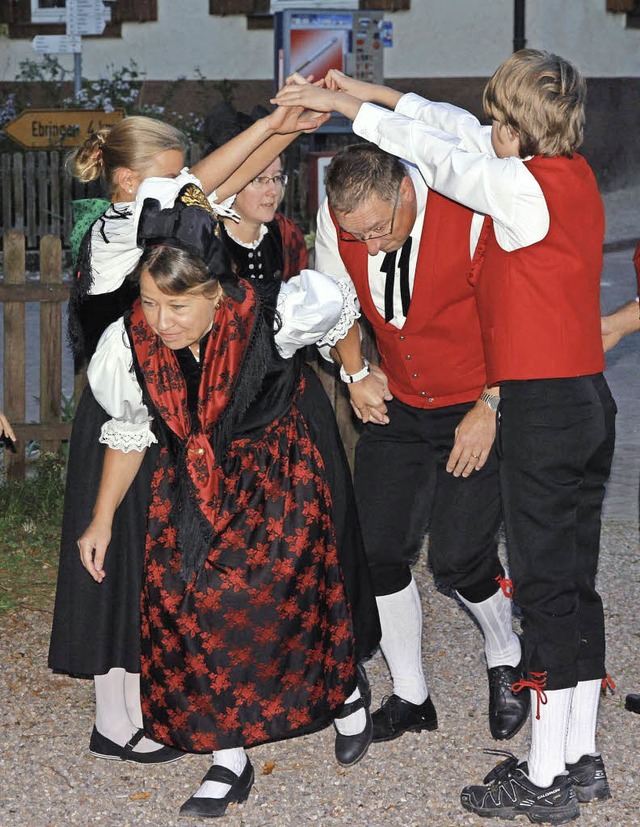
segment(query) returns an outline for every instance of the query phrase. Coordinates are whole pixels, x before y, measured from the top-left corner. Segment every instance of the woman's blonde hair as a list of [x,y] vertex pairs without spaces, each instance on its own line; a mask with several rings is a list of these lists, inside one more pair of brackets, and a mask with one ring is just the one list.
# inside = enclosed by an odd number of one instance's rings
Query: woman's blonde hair
[[523,49],[513,54],[499,66],[485,88],[483,98],[484,110],[489,118],[514,129],[520,141],[520,156],[541,155],[545,156],[570,155],[582,144],[585,117],[586,83],[579,71],[566,59],[544,51],[529,49]]
[[158,154],[167,150],[185,151],[186,143],[184,136],[179,130],[162,122],[143,116],[130,116],[109,127],[105,127],[91,134],[83,144],[70,154],[68,162],[72,175],[83,182],[90,182],[102,176],[111,193],[116,189],[115,173],[118,168],[126,168],[144,176],[145,170],[151,165]]

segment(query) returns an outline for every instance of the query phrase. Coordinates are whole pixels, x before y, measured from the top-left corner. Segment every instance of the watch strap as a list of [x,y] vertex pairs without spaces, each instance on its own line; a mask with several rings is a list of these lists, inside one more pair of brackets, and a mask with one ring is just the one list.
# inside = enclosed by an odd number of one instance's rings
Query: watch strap
[[342,381],[348,384],[354,383],[363,379],[370,373],[370,368],[368,360],[363,357],[363,368],[355,374],[349,374],[345,371],[344,366],[340,366],[340,377]]

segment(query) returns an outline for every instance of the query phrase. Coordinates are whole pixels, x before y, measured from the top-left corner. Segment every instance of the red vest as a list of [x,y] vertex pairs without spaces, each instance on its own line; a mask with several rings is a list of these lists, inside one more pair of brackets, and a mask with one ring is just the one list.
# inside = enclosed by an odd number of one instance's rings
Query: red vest
[[[473,212],[429,189],[412,295],[407,319],[401,330],[386,322],[374,306],[368,284],[368,255],[364,244],[339,241],[339,253],[354,283],[364,314],[373,326],[383,371],[387,375],[391,392],[404,403],[420,408],[436,408],[477,399],[486,383],[480,329],[473,289],[467,279],[470,263],[469,240]],[[332,215],[339,240],[338,223]]]
[[585,160],[579,154],[570,158],[559,156],[548,158],[537,156],[525,163],[542,188],[550,216],[549,232],[539,243],[508,253],[499,247],[492,229],[486,236],[484,251],[480,241],[476,256],[479,261],[476,289],[489,385],[508,380],[559,378],[599,373],[605,368],[600,327],[600,282],[604,228],[604,212],[595,177]]

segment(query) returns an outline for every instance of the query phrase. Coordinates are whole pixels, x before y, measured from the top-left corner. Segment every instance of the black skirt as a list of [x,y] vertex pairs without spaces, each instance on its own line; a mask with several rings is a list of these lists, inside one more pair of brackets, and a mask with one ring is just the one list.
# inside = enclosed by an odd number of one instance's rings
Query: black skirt
[[351,610],[355,642],[355,653],[357,661],[371,656],[378,645],[381,634],[379,618],[358,518],[350,469],[331,403],[316,373],[306,363],[302,368],[306,380],[304,391],[298,400],[298,407],[306,421],[312,438],[322,457],[332,500],[332,514],[337,549],[347,597]]
[[90,523],[101,476],[105,446],[99,443],[100,428],[110,418],[96,401],[88,386],[84,391],[77,408],[72,429],[65,495],[58,578],[48,663],[51,669],[83,677],[106,673],[117,666],[131,672],[140,672],[140,599],[143,555],[151,472],[156,462],[156,445],[149,448],[141,469],[115,515],[111,541],[105,560],[106,577],[101,584],[95,582],[81,565],[77,541]]

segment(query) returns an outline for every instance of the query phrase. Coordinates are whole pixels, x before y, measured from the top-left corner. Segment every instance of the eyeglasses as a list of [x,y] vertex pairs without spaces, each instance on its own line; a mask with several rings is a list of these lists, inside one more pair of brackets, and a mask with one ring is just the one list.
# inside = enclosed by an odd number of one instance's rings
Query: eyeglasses
[[400,201],[400,188],[399,186],[396,196],[393,209],[389,223],[389,229],[384,231],[385,224],[374,228],[369,232],[362,234],[348,232],[339,227],[339,239],[345,242],[359,242],[361,243],[386,237],[392,234],[393,230],[396,212]]
[[286,173],[283,173],[272,176],[258,176],[250,181],[250,185],[256,188],[262,188],[267,186],[272,183],[278,187],[282,187],[286,186],[288,180],[288,176]]

